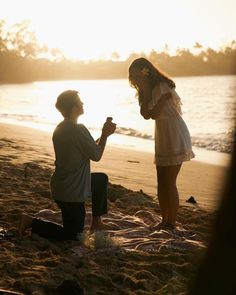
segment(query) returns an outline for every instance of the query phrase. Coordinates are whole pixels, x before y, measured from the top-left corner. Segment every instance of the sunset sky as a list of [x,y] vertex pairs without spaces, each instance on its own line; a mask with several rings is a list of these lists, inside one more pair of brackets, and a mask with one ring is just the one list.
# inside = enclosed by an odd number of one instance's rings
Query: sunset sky
[[236,39],[236,0],[230,0],[141,0],[49,0],[9,0],[5,1],[1,0],[0,19],[6,19],[8,26],[26,19],[31,21],[31,30],[35,32],[38,40],[42,43],[46,43],[50,48],[55,47],[61,49],[67,57],[78,59],[89,59],[110,58],[113,52],[119,53],[121,59],[127,57],[132,51],[149,53],[152,49],[161,51],[167,43],[172,52],[178,48],[187,48],[192,49],[195,42],[199,42],[205,48],[210,47],[217,49]]

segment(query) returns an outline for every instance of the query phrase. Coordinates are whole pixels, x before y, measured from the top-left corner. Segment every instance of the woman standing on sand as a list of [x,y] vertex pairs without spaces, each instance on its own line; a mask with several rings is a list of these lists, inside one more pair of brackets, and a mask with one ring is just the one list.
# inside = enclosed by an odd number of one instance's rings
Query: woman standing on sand
[[154,162],[156,165],[158,189],[157,193],[162,217],[162,222],[154,226],[153,229],[174,229],[176,221],[179,205],[179,196],[176,184],[177,177],[183,162],[194,158],[194,154],[192,150],[191,138],[187,127],[182,117],[181,104],[181,100],[175,90],[175,84],[168,76],[163,73],[145,58],[138,58],[132,62],[129,68],[129,80],[131,85],[136,88],[141,114],[146,120],[151,119],[155,120],[155,158]]

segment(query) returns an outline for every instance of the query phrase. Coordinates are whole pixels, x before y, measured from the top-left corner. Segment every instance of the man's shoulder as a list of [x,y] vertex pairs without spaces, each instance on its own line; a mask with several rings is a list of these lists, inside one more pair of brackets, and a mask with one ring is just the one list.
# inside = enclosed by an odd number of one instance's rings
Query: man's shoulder
[[88,130],[84,125],[80,123],[81,124],[76,124],[70,121],[61,121],[56,127],[53,133],[53,137],[68,134],[74,135],[76,134],[85,135],[90,132]]
[[86,127],[82,124],[76,124],[70,121],[63,121],[59,123],[56,127],[54,131],[61,130],[71,130],[86,129]]
[[79,124],[76,124],[76,128],[79,129],[87,129],[85,125],[81,123],[77,123]]
[[56,137],[60,136],[64,136],[62,135],[73,133],[76,129],[76,124],[71,123],[73,122],[67,121],[63,121],[59,123],[56,127],[53,132],[53,137],[58,136]]

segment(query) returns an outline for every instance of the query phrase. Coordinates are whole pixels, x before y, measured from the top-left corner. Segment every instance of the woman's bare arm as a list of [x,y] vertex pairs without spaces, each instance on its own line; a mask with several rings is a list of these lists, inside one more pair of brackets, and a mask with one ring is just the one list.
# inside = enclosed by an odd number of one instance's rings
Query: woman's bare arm
[[172,95],[169,91],[169,93],[166,93],[162,95],[153,109],[149,111],[150,118],[155,120],[156,119],[159,117],[163,109],[163,108],[167,101],[169,99],[173,96]]
[[151,110],[149,110],[147,104],[142,104],[140,110],[140,114],[147,120],[151,118],[152,119],[157,119],[161,113],[164,106],[167,100],[171,98],[172,96],[173,95],[169,92],[162,95],[161,96],[154,108]]
[[140,108],[140,113],[144,118],[145,119],[147,120],[151,118],[149,112],[148,108],[146,103],[143,103]]

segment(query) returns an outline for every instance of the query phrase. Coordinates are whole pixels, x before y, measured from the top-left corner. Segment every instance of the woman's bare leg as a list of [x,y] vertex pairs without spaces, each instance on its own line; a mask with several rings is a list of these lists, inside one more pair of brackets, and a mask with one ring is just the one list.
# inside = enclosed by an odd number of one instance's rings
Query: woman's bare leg
[[165,196],[165,169],[162,169],[164,168],[160,166],[156,166],[157,174],[157,194],[160,208],[161,212],[162,220],[161,224],[156,225],[156,229],[165,225],[168,220],[168,202]]
[[102,230],[105,229],[105,226],[103,222],[102,221],[101,216],[93,216],[90,229],[91,232],[96,231]]
[[180,164],[181,165],[170,166],[166,166],[165,169],[165,182],[164,180],[165,186],[165,196],[167,200],[168,204],[168,213],[167,226],[169,225],[170,228],[175,226],[176,221],[179,207],[179,195],[176,182],[177,178],[178,175],[182,165]]
[[177,216],[179,207],[179,196],[177,187],[176,182],[178,174],[182,165],[183,164],[171,166],[157,166],[157,173],[158,193],[158,197],[161,213],[162,219],[161,223],[154,226],[153,229],[160,229],[162,228],[173,229],[175,226]]

